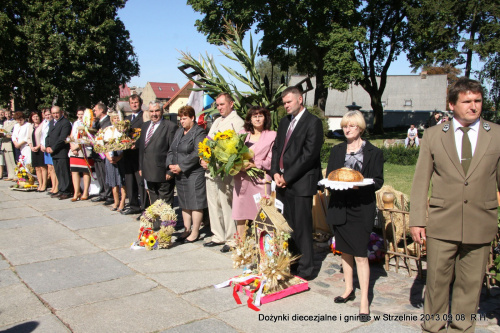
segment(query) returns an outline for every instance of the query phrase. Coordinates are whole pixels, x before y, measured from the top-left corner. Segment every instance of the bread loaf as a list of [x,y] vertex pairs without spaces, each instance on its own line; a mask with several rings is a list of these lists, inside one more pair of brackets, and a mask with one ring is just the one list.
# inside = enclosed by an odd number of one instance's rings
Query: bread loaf
[[331,172],[328,176],[328,180],[333,181],[354,182],[362,182],[364,178],[361,173],[355,170],[345,167],[338,169]]

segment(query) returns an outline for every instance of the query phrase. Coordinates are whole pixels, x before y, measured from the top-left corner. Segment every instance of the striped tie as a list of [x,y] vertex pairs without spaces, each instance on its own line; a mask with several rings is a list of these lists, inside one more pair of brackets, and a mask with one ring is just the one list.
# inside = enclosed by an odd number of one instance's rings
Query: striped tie
[[145,147],[147,147],[150,140],[153,134],[155,125],[156,125],[156,123],[152,123],[152,124],[147,134],[145,141]]
[[285,149],[293,131],[295,126],[296,118],[294,118],[291,123],[286,134],[286,136],[282,151],[279,162],[279,166],[282,171],[284,169],[283,160]]

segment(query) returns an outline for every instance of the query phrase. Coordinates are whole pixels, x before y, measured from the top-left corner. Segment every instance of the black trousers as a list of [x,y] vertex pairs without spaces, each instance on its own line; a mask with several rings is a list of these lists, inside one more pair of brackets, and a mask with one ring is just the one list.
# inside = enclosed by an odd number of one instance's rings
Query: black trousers
[[98,182],[100,187],[99,193],[99,197],[109,199],[107,198],[112,198],[112,190],[110,186],[106,183],[105,161],[100,159],[101,158],[97,157],[94,160],[95,170]]
[[293,255],[301,255],[298,262],[297,274],[303,277],[310,277],[314,269],[314,260],[313,241],[312,234],[313,230],[312,213],[312,196],[294,196],[286,189],[281,189],[277,188],[277,198],[284,204],[284,216],[289,225],[293,229],[292,236],[292,242],[290,242],[290,249]]
[[73,192],[69,189],[73,187],[70,180],[71,175],[70,168],[69,158],[53,158],[53,164],[57,178],[58,182],[58,192],[62,194],[67,194]]
[[174,190],[175,184],[175,180],[171,179],[170,181],[160,182],[150,182],[146,180],[149,194],[149,202],[145,205],[153,204],[156,200],[160,199],[173,206]]
[[146,202],[144,186],[142,178],[139,174],[139,171],[134,171],[136,172],[128,173],[126,171],[125,178],[125,184],[127,193],[127,197],[129,201],[129,208],[136,210],[144,210]]

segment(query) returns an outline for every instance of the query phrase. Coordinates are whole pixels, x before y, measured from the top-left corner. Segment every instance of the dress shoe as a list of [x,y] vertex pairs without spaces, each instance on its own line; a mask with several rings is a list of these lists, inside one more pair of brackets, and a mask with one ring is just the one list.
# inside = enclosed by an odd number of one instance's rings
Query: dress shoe
[[54,193],[49,196],[52,198],[59,198],[62,194],[61,195],[58,191],[58,193]]
[[182,234],[177,237],[176,242],[183,242],[191,233],[191,231],[184,231]]
[[117,211],[118,208],[116,207],[111,207],[111,211]]
[[50,192],[45,193],[50,196],[54,194],[58,194],[56,193],[55,193],[48,191]]
[[106,202],[105,200],[104,205],[108,206],[109,205],[113,204],[114,202],[114,200],[112,199],[106,199]]
[[337,303],[346,303],[347,301],[354,300],[355,298],[355,293],[353,289],[350,294],[345,298],[341,297],[343,296],[338,296],[334,298],[334,302]]
[[121,214],[126,215],[137,214],[142,212],[138,209],[129,208],[124,210],[123,211],[122,209]]
[[59,200],[64,200],[70,198],[71,196],[67,194],[63,194],[59,196]]
[[71,202],[75,202],[80,200],[81,196],[82,195],[80,195],[75,198],[74,196],[71,200]]
[[184,244],[189,243],[194,243],[198,241],[199,241],[200,237],[199,235],[193,240],[184,239],[183,242]]
[[370,313],[366,314],[362,313],[359,313],[359,321],[362,322],[369,322],[371,319]]
[[104,198],[99,196],[90,200],[93,202],[99,202],[106,201],[106,198]]
[[89,199],[88,195],[87,197],[81,197],[80,200],[84,201]]
[[[143,214],[139,215],[136,219],[138,221],[140,221],[140,219],[142,215]],[[122,211],[123,211],[123,210],[122,209]]]
[[212,241],[202,244],[206,247],[213,247],[225,244],[223,243],[219,243]]
[[230,251],[231,251],[231,247],[230,246],[226,244],[227,245],[225,245],[219,250],[223,253],[226,253]]

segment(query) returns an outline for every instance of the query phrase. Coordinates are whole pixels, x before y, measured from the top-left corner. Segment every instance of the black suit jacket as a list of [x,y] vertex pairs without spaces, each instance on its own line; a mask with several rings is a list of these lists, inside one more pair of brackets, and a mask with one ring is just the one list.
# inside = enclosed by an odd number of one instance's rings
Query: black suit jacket
[[286,187],[293,196],[311,196],[315,194],[317,189],[317,184],[321,176],[321,168],[320,153],[324,138],[323,130],[321,120],[306,110],[297,123],[285,148],[284,145],[286,133],[291,122],[291,115],[284,117],[280,122],[275,142],[272,153],[271,174],[274,178],[275,173],[282,174],[279,167],[279,163],[281,155],[283,149],[285,149],[283,160],[284,171],[283,175],[287,185]]
[[[107,127],[111,126],[110,116],[106,116],[101,122],[100,119],[96,119],[92,127],[95,131],[96,132]],[[100,155],[94,152],[93,151],[92,158],[97,162],[102,162],[105,160],[101,158]]]
[[[137,172],[139,169],[139,151],[136,143],[136,149],[129,149],[124,151],[123,156],[125,168],[125,174],[129,174]],[[143,111],[140,111],[132,122],[132,115],[127,116],[125,119],[131,121],[130,128],[142,128],[143,122]],[[147,133],[141,132],[141,136],[139,140],[144,137]]]
[[[351,208],[356,210],[358,216],[364,221],[365,227],[368,231],[372,230],[374,221],[376,204],[375,191],[381,188],[384,182],[383,175],[383,154],[381,150],[367,141],[366,142],[363,152],[363,163],[361,173],[365,178],[372,178],[376,184],[357,188],[356,189],[332,191],[327,213],[327,222],[331,225],[341,225],[347,223],[347,209]],[[347,151],[347,143],[345,142],[332,147],[327,168],[327,175],[334,170],[344,167],[346,151]]]
[[71,134],[72,129],[71,124],[67,118],[61,117],[54,126],[54,121],[50,121],[49,130],[46,138],[45,145],[46,147],[50,147],[53,151],[52,155],[51,153],[52,158],[69,158],[68,154],[70,146],[68,142],[66,142],[67,137]]
[[167,154],[174,139],[175,133],[177,129],[177,125],[168,120],[162,119],[151,138],[146,148],[145,141],[151,121],[149,121],[143,124],[141,130],[141,136],[138,141],[139,161],[139,168],[142,172],[142,176],[146,181],[153,182],[166,182],[166,177],[167,171],[170,175],[174,175],[167,168],[166,159],[167,161]]

